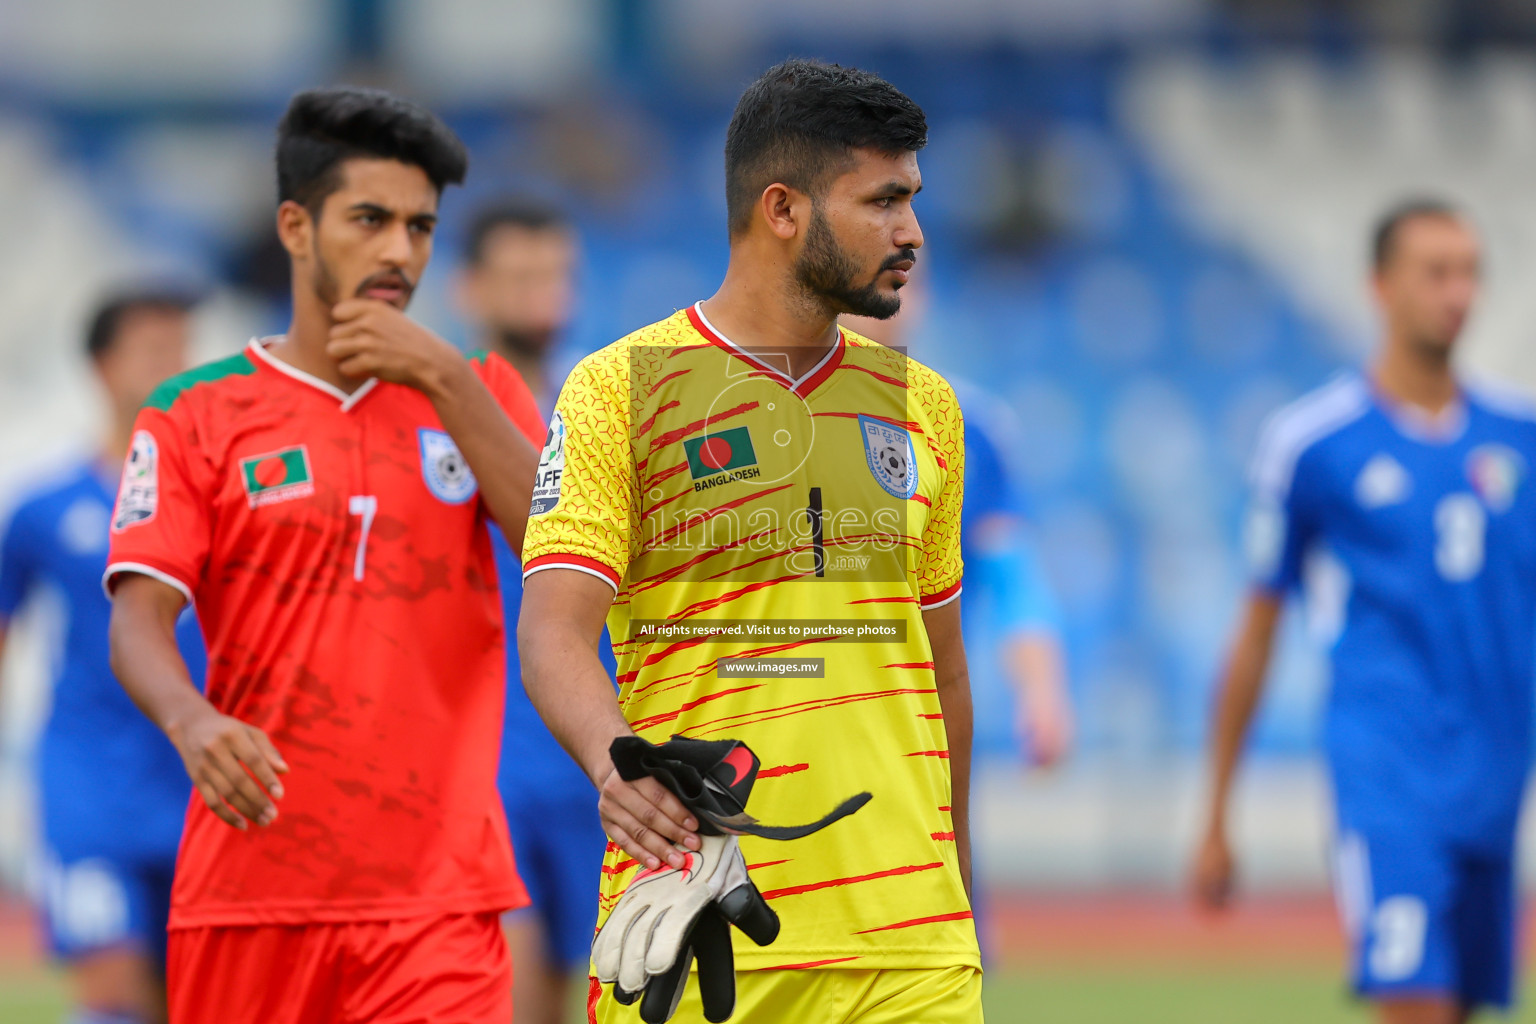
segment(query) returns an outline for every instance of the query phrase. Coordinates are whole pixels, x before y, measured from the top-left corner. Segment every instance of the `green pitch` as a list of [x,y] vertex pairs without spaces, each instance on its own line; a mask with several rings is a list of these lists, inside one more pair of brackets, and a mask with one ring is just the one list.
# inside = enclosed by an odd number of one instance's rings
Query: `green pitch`
[[[1094,970],[1077,967],[1038,973],[992,973],[986,995],[987,1024],[1212,1024],[1297,1024],[1369,1024],[1370,1014],[1343,995],[1338,979],[1329,973],[1299,969],[1261,971],[1188,969],[1156,971],[1147,968]],[[0,975],[0,1020],[8,1024],[57,1024],[63,1018],[63,991],[56,979],[46,975]],[[1536,1024],[1536,1007],[1529,1007],[1507,1020]],[[577,1010],[571,1024],[583,1020]]]
[[[1263,970],[1201,967],[1158,969],[1147,967],[1097,970],[1077,966],[1038,973],[993,973],[985,994],[986,1024],[1220,1024],[1368,1024],[1375,1019],[1367,1007],[1349,997],[1338,974],[1304,967]],[[1536,1006],[1527,1006],[1507,1019],[1488,1013],[1477,1020],[1536,1022]]]
[[1131,1020],[1141,1024],[1282,1024],[1365,1024],[1370,1017],[1342,993],[1337,979],[1317,972],[1238,972],[1190,969],[1158,971],[1146,967],[1105,972],[1076,967],[1044,973],[994,975],[985,993],[987,1024],[1122,1024]]
[[56,1024],[63,1019],[64,991],[58,979],[50,974],[24,974],[0,973],[0,1020],[10,1024]]

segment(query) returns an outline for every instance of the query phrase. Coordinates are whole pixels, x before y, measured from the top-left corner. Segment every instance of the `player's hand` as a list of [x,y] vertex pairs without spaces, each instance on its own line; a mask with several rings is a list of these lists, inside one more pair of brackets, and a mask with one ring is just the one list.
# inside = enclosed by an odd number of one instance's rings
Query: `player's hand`
[[1039,692],[1042,688],[1036,688],[1022,704],[1018,726],[1023,743],[1028,752],[1031,765],[1038,768],[1051,768],[1065,758],[1072,745],[1074,736],[1074,722],[1071,707],[1060,695]]
[[1229,843],[1224,830],[1216,827],[1208,830],[1197,852],[1191,880],[1192,895],[1197,906],[1204,910],[1217,911],[1224,909],[1229,905],[1232,897],[1235,866]]
[[209,708],[195,716],[166,730],[182,757],[192,782],[210,810],[231,826],[245,831],[251,822],[265,827],[276,820],[278,813],[275,801],[282,799],[285,790],[277,776],[288,772],[288,765],[263,731]]
[[440,385],[445,373],[465,362],[462,355],[451,345],[389,303],[376,299],[347,299],[332,309],[333,322],[326,351],[346,376],[361,379],[373,377],[423,390],[429,390]]
[[599,788],[599,812],[605,831],[628,854],[648,870],[656,870],[664,862],[676,869],[682,869],[686,862],[684,856],[673,844],[677,843],[689,850],[700,850],[701,840],[697,833],[698,821],[673,794],[653,778],[645,778],[632,782],[623,781],[616,769],[610,769]]

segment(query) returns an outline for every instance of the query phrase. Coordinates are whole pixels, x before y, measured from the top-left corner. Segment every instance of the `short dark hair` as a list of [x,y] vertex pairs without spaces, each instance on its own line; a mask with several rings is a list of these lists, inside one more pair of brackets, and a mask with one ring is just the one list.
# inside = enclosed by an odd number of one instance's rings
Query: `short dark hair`
[[294,200],[315,213],[340,185],[338,169],[345,160],[356,158],[391,159],[422,168],[440,194],[447,185],[463,183],[468,164],[467,150],[454,132],[435,115],[420,106],[380,90],[351,87],[334,87],[304,91],[294,96],[279,125],[276,158],[279,202]]
[[566,230],[570,225],[569,218],[558,207],[533,197],[516,196],[502,199],[479,208],[471,219],[464,243],[463,253],[465,261],[474,266],[484,259],[487,239],[497,228],[514,227],[530,231]]
[[164,312],[189,313],[200,299],[193,289],[159,285],[118,291],[105,299],[97,306],[89,321],[85,337],[86,354],[95,361],[102,358],[114,344],[124,319],[133,313],[145,310]]
[[1372,237],[1372,265],[1375,270],[1382,270],[1393,256],[1395,247],[1402,229],[1408,222],[1422,218],[1438,218],[1462,220],[1465,214],[1455,203],[1436,197],[1415,197],[1400,202],[1391,207],[1378,218]]
[[748,229],[752,209],[763,189],[776,181],[813,194],[823,185],[828,172],[843,165],[852,149],[867,148],[890,154],[921,150],[927,143],[927,124],[921,107],[885,80],[867,71],[802,59],[791,59],[772,67],[748,87],[739,100],[728,129],[725,151],[726,193],[730,232],[734,236]]

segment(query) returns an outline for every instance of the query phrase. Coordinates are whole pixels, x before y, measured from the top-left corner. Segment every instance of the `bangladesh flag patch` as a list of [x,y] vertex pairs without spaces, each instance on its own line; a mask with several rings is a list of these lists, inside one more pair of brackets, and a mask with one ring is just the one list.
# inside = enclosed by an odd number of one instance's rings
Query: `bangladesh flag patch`
[[748,427],[738,427],[720,432],[706,434],[683,441],[695,492],[732,481],[750,479],[761,475]]
[[283,501],[310,496],[315,492],[307,446],[300,445],[240,460],[241,478],[247,494],[250,507],[255,508]]

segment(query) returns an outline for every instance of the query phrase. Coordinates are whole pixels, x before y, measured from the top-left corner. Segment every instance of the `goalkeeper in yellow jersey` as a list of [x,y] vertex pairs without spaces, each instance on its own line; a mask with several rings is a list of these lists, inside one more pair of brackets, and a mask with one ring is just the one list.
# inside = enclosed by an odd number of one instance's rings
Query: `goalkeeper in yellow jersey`
[[[542,455],[524,551],[525,595],[519,631],[525,686],[543,718],[597,786],[609,844],[599,896],[600,927],[640,876],[618,921],[663,920],[673,898],[691,914],[749,878],[782,924],[769,946],[736,940],[734,1021],[980,1022],[980,962],[969,896],[968,793],[972,714],[959,618],[963,426],[953,389],[934,371],[838,326],[839,314],[892,317],[923,241],[913,207],[927,127],[921,108],[885,80],[855,69],[793,59],[769,70],[743,93],[728,130],[725,158],[731,260],[718,292],[585,358],[564,383]],[[610,746],[677,737],[747,744],[715,766],[716,794],[745,778],[751,813],[726,820],[677,797],[683,787],[616,765]],[[676,927],[625,926],[597,960],[626,964],[591,980],[590,1016],[605,1023],[640,1020],[637,986],[688,960]],[[767,842],[751,823],[802,822],[861,792],[868,805],[792,843]],[[720,1006],[688,985],[677,1019],[722,1019]],[[617,697],[595,651],[606,618],[618,658]],[[774,931],[743,926],[756,943]]]

